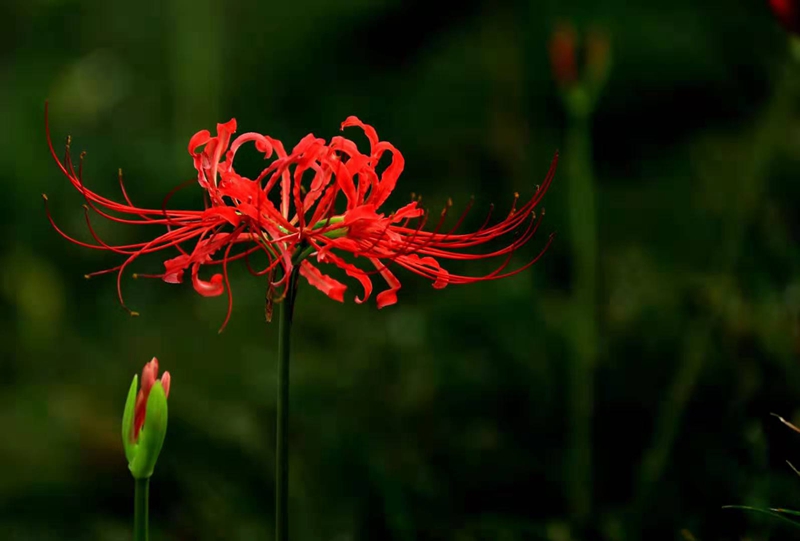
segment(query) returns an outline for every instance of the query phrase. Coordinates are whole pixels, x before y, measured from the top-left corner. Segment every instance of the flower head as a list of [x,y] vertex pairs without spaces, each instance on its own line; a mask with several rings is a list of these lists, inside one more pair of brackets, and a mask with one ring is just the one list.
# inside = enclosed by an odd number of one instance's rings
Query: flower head
[[130,470],[135,478],[146,478],[151,476],[165,439],[168,413],[167,402],[171,382],[170,373],[164,372],[158,380],[158,360],[154,357],[145,366],[142,372],[141,388],[137,392],[138,384],[138,377],[134,376],[127,398],[122,423],[122,435],[123,445]]
[[[251,132],[234,137],[236,120],[217,125],[216,136],[203,129],[189,140],[188,150],[197,173],[197,182],[208,198],[204,210],[176,210],[144,208],[133,205],[119,176],[123,203],[97,194],[84,185],[81,165],[76,169],[68,149],[62,163],[50,143],[51,151],[62,172],[85,199],[86,223],[95,243],[79,241],[65,234],[47,213],[52,224],[62,236],[85,247],[117,253],[124,259],[120,265],[90,275],[116,272],[119,300],[125,307],[121,292],[121,275],[140,256],[168,249],[178,251],[176,256],[165,259],[163,272],[136,276],[158,278],[170,283],[182,283],[188,274],[195,290],[203,296],[228,295],[228,311],[223,328],[230,317],[232,299],[228,276],[228,263],[242,259],[254,275],[269,276],[268,297],[281,299],[295,267],[308,282],[334,300],[343,301],[347,285],[321,271],[323,265],[337,268],[361,284],[363,292],[353,300],[362,304],[373,294],[372,278],[378,274],[388,287],[375,296],[378,308],[396,303],[400,282],[390,267],[397,266],[432,280],[435,287],[497,279],[517,274],[537,261],[552,240],[551,234],[543,248],[524,265],[508,268],[513,254],[533,237],[545,212],[534,212],[553,180],[557,156],[544,180],[527,201],[520,205],[516,193],[509,213],[495,221],[491,209],[482,226],[470,233],[458,233],[472,202],[452,226],[444,227],[452,205],[451,201],[433,217],[415,199],[395,211],[383,209],[404,167],[404,157],[392,144],[380,140],[375,129],[351,115],[340,128],[359,128],[368,140],[369,150],[362,154],[355,142],[339,135],[327,141],[308,134],[289,153],[278,139]],[[90,213],[124,224],[159,225],[166,230],[149,241],[117,246],[100,239],[92,227]],[[254,178],[245,177],[234,170],[235,153],[247,142],[263,155],[267,166]],[[442,265],[446,260],[496,259],[498,263],[492,271],[475,277],[448,272]],[[258,252],[266,255],[266,265],[254,270],[248,258]],[[205,279],[200,275],[203,268],[221,269]]]

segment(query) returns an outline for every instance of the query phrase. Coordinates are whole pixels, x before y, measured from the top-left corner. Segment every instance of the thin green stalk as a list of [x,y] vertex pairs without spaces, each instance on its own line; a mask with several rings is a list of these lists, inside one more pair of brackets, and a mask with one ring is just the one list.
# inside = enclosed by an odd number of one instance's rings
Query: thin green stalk
[[643,457],[640,466],[638,476],[637,497],[641,500],[637,503],[644,505],[651,495],[667,464],[688,403],[691,398],[704,366],[704,361],[709,352],[710,338],[716,321],[712,319],[702,319],[693,323],[685,339],[678,369],[660,407],[652,442],[650,447]]
[[[170,42],[166,50],[170,52],[168,69],[174,101],[172,105],[175,134],[183,141],[184,135],[193,133],[197,128],[197,124],[219,119],[220,102],[226,90],[224,72],[224,45],[227,40],[225,18],[228,12],[219,2],[212,0],[172,0],[165,3],[165,11],[169,14]],[[184,161],[177,162],[183,167]]]
[[[797,57],[793,57],[784,67],[772,98],[756,126],[753,137],[749,162],[741,166],[741,174],[729,181],[738,183],[738,198],[730,203],[731,212],[725,225],[726,234],[722,236],[720,271],[725,274],[735,273],[737,264],[746,245],[743,238],[755,215],[760,211],[766,185],[765,178],[781,138],[785,137],[788,114],[798,89]],[[632,537],[639,537],[642,517],[647,513],[651,498],[657,488],[674,447],[688,404],[694,392],[705,365],[705,360],[711,345],[715,328],[719,325],[719,313],[709,313],[692,324],[693,331],[687,335],[674,379],[659,408],[652,441],[641,461],[634,503],[636,511],[628,522]]]
[[288,541],[288,476],[289,472],[288,455],[289,390],[290,339],[299,265],[295,265],[288,278],[286,289],[286,295],[279,308],[279,336],[278,355],[279,359],[276,446],[276,484],[275,501],[276,541]]
[[148,541],[149,489],[149,477],[142,479],[135,479],[134,525],[134,541]]
[[567,462],[568,472],[568,493],[573,515],[579,524],[587,519],[591,511],[592,477],[592,446],[591,433],[594,386],[594,368],[598,344],[596,316],[597,288],[597,269],[596,196],[592,170],[590,115],[589,108],[582,110],[570,110],[566,147],[569,158],[566,165],[568,187],[570,230],[572,238],[572,259],[574,263],[574,284],[572,310],[573,351],[569,381],[570,442]]

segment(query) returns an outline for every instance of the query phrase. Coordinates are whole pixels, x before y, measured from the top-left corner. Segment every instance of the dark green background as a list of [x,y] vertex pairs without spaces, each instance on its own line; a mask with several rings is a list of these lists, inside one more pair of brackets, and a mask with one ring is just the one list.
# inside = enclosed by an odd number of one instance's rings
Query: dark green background
[[[57,147],[71,133],[74,151],[87,150],[86,181],[95,191],[117,198],[116,170],[122,166],[133,201],[156,207],[169,189],[195,175],[185,147],[191,134],[236,116],[241,131],[259,131],[293,144],[309,131],[329,139],[345,117],[355,113],[401,150],[408,163],[389,208],[420,192],[433,210],[452,197],[458,210],[475,194],[477,208],[467,227],[476,227],[492,201],[504,209],[515,190],[530,196],[558,147],[564,161],[546,201],[544,231],[513,261],[523,264],[554,230],[559,236],[541,263],[515,278],[436,291],[421,277],[398,271],[403,284],[398,305],[384,309],[351,303],[354,281],[343,306],[304,286],[299,295],[292,366],[291,513],[293,540],[516,540],[786,539],[797,533],[768,518],[719,509],[723,504],[800,507],[800,481],[783,461],[800,459],[800,438],[768,415],[800,413],[800,340],[799,87],[785,36],[762,1],[459,2],[454,8],[432,2],[282,2],[5,0],[0,6],[0,177],[4,223],[0,256],[0,540],[130,539],[133,485],[122,454],[119,424],[130,379],[154,354],[173,375],[169,433],[152,485],[153,540],[271,539],[277,326],[264,324],[264,281],[233,267],[234,313],[227,330],[218,336],[227,301],[201,298],[190,286],[124,278],[126,301],[143,315],[132,319],[118,305],[112,276],[85,281],[82,274],[115,265],[119,258],[69,245],[48,226],[40,194],[47,192],[58,224],[87,241],[81,198],[58,172],[46,149],[42,108],[48,98]],[[548,66],[547,39],[560,20],[605,28],[612,42],[613,68],[591,122],[597,223],[581,221],[569,203],[570,124]],[[596,302],[582,315],[597,322],[592,393],[576,397],[591,407],[591,483],[576,473],[575,404],[575,252],[574,222],[598,239]],[[119,243],[135,242],[153,233],[94,221],[100,235]],[[199,207],[198,187],[175,198],[176,207]],[[591,497],[583,519],[573,512],[577,492]],[[161,259],[151,257],[133,270],[159,271]],[[486,266],[455,265],[453,269],[475,274]]]

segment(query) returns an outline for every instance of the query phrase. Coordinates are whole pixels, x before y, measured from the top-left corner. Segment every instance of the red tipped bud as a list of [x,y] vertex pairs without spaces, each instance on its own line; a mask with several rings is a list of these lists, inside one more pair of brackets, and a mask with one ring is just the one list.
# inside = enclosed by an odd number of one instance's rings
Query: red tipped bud
[[[141,388],[137,396],[135,408],[134,423],[134,428],[131,437],[133,441],[137,440],[146,418],[146,407],[150,392],[154,384],[157,380],[158,370],[158,360],[154,356],[151,361],[146,364],[142,372]],[[170,376],[168,372],[164,372],[162,376],[161,381],[166,396],[168,397],[169,389]]]
[[606,34],[596,29],[590,29],[581,37],[570,23],[562,23],[555,28],[549,43],[549,52],[553,76],[560,89],[567,111],[572,115],[582,117],[591,113],[607,78],[611,62],[611,51],[610,42]]
[[570,86],[578,81],[577,62],[577,34],[573,26],[569,24],[560,24],[552,34],[549,45],[549,50],[551,65],[554,77],[558,84],[562,86]]
[[122,429],[123,443],[130,470],[135,478],[142,479],[151,476],[165,437],[167,424],[167,401],[171,380],[169,373],[165,371],[159,381],[158,376],[158,360],[154,357],[144,368],[142,372],[141,386],[138,390],[138,377],[134,376],[129,391],[123,416]]

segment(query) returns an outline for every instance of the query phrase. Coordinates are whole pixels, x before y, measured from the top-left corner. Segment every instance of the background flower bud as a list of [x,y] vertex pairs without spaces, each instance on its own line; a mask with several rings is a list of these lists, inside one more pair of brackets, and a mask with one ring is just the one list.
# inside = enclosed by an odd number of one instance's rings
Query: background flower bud
[[797,0],[769,0],[769,5],[773,13],[778,20],[784,27],[788,31],[796,35],[800,34],[800,10]]

